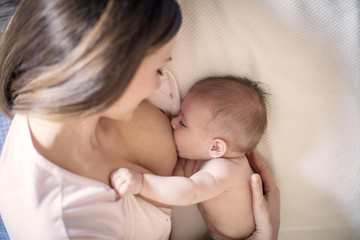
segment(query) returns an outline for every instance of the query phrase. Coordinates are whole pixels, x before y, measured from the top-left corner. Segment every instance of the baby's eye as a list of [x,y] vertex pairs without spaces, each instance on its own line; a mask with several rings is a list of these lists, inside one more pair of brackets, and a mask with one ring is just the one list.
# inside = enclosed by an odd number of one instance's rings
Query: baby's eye
[[157,74],[161,76],[163,76],[163,71],[161,69],[157,69]]
[[182,127],[186,127],[186,125],[182,122],[184,121],[179,121],[179,122]]

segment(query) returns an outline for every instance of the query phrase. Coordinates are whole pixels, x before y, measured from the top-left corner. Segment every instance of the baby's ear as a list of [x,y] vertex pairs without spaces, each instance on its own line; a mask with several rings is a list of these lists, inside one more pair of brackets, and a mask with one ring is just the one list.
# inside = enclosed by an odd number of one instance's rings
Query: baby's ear
[[214,140],[213,138],[212,144],[209,150],[208,151],[209,156],[212,158],[219,158],[223,156],[226,153],[227,149],[227,144],[223,139],[219,138],[215,138]]

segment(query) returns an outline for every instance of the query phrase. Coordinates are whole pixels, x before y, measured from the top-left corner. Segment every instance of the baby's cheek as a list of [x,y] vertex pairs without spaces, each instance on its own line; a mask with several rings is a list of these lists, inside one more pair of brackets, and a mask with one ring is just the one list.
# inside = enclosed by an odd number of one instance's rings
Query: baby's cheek
[[181,149],[181,143],[182,145],[181,141],[181,138],[179,137],[179,133],[178,135],[175,131],[174,134],[174,139],[175,145],[177,149],[178,152],[180,147]]

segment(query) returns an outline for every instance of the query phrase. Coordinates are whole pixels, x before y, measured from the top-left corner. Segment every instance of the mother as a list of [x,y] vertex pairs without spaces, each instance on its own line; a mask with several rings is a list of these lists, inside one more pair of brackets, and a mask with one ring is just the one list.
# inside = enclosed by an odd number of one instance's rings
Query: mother
[[[171,230],[170,209],[131,195],[119,200],[114,190],[109,187],[109,176],[112,171],[120,167],[162,175],[170,175],[176,162],[176,153],[169,122],[161,112],[143,100],[158,88],[160,71],[170,59],[175,36],[181,26],[181,14],[178,6],[173,0],[139,0],[135,1],[99,0],[79,0],[75,1],[61,0],[22,0],[2,37],[0,45],[0,64],[1,108],[4,113],[14,118],[5,144],[0,162],[0,211],[9,234],[12,239],[66,239],[71,238],[130,239],[167,239]],[[276,235],[278,230],[278,194],[270,176],[265,174],[265,183],[269,183],[270,197],[275,199],[273,205],[267,206],[259,188],[254,188],[254,200],[262,203],[253,205],[259,216],[256,220],[260,231],[253,235],[254,239],[264,239]],[[260,163],[260,171],[266,171]]]

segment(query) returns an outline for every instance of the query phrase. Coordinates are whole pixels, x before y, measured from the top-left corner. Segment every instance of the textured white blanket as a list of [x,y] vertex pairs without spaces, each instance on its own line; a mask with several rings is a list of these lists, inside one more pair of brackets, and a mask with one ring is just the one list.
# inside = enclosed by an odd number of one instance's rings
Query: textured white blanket
[[[317,240],[360,239],[360,2],[356,0],[336,1],[326,0],[322,1],[288,0],[283,1],[225,0],[183,0],[181,4],[184,20],[173,55],[174,61],[169,68],[179,82],[180,90],[183,95],[194,82],[207,75],[235,74],[248,77],[266,83],[271,93],[269,100],[269,126],[265,136],[256,150],[270,168],[281,191],[281,217],[280,240],[304,239]],[[204,231],[204,224],[199,222],[202,218],[191,211],[197,208],[174,208],[174,227],[172,239],[197,239]]]

